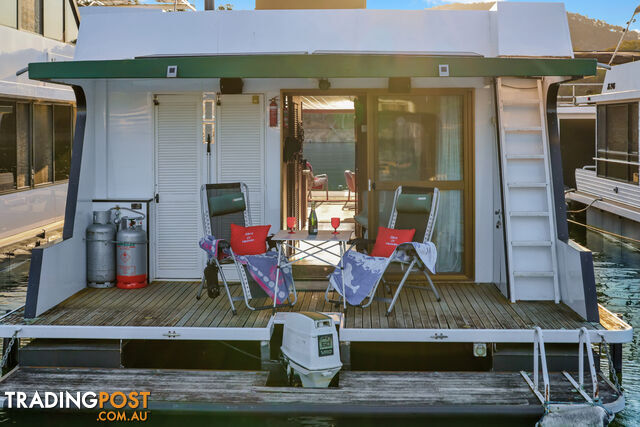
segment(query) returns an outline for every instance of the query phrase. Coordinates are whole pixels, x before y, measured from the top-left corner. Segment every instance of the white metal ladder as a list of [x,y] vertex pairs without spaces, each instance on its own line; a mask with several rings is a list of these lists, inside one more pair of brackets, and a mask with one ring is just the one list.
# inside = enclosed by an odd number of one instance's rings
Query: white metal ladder
[[500,157],[502,165],[502,181],[504,198],[506,237],[507,241],[509,286],[511,303],[517,300],[554,300],[557,304],[560,300],[555,237],[555,223],[544,102],[542,83],[541,79],[508,78],[497,78],[498,117],[500,136]]

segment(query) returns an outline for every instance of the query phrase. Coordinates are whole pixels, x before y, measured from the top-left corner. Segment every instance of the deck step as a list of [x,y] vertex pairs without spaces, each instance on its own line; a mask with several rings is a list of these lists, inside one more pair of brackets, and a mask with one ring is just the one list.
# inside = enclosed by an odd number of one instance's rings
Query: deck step
[[514,271],[513,275],[516,277],[554,277],[555,273],[552,271]]
[[545,158],[543,154],[509,154],[506,156],[507,160],[534,160],[543,159]]
[[513,246],[522,247],[550,247],[552,243],[551,241],[545,240],[524,240],[522,241],[514,241],[512,242]]
[[545,211],[511,211],[509,216],[520,217],[545,217],[549,216],[549,212]]
[[514,106],[522,106],[535,105],[539,105],[541,100],[537,99],[525,98],[524,99],[510,100],[505,100],[503,105],[509,107]]

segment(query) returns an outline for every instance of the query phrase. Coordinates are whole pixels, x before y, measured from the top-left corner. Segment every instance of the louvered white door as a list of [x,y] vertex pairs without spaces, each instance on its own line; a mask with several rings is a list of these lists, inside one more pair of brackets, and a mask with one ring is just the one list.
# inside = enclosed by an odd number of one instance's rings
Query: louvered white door
[[547,137],[542,83],[541,79],[498,78],[498,97],[504,201],[505,205],[505,220],[509,266],[510,297],[513,302],[517,300],[552,300],[559,302],[558,268],[556,255],[554,210],[550,174],[550,163]]
[[201,226],[199,192],[202,176],[202,102],[200,96],[172,95],[158,96],[155,121],[156,127],[156,191],[158,199],[155,209],[155,245],[153,253],[155,254],[155,276],[159,279],[199,279],[202,272],[202,255],[197,243],[201,235]]
[[218,183],[244,182],[249,188],[249,203],[251,218],[254,225],[264,224],[265,190],[264,117],[262,96],[252,95],[221,95],[219,104],[216,110],[216,177]]

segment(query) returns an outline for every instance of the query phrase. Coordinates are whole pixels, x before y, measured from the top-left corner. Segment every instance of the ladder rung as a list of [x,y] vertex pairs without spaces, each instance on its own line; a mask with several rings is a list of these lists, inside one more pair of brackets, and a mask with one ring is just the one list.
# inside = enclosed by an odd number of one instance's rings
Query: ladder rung
[[515,276],[513,277],[555,277],[555,273],[552,271],[514,271],[513,275]]
[[536,132],[540,132],[542,131],[542,127],[538,126],[533,126],[535,127],[506,127],[504,128],[505,132],[516,133],[525,133]]
[[509,154],[506,156],[507,160],[529,160],[544,159],[544,155],[542,154]]
[[539,105],[540,101],[539,99],[535,98],[536,99],[528,98],[523,98],[525,99],[507,100],[503,100],[503,105],[508,106],[530,105]]
[[526,241],[522,240],[524,241],[513,241],[512,244],[513,246],[522,247],[550,247],[551,245],[551,241],[537,240]]
[[546,211],[511,211],[509,216],[530,217],[546,217],[550,214]]
[[514,183],[508,183],[509,188],[544,188],[548,185],[545,183],[539,183],[533,182],[529,183],[521,182],[518,182]]

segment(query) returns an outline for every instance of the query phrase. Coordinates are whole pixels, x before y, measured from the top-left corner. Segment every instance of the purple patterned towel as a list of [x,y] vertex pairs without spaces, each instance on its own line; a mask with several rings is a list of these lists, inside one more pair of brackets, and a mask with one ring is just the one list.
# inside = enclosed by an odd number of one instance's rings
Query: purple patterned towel
[[[246,266],[251,277],[264,291],[270,298],[274,298],[275,283],[277,268],[277,251],[267,251],[266,253],[258,255],[237,255],[236,260]],[[280,267],[280,272],[276,294],[276,304],[282,304],[286,300],[293,282],[292,272],[290,266]],[[220,243],[223,239],[216,239],[212,236],[207,236],[199,240],[199,245],[206,252],[209,259],[210,260],[217,256],[220,259],[228,258],[232,254],[227,249],[219,250]]]
[[[347,251],[343,257],[345,290],[347,302],[352,305],[360,305],[381,278],[389,263],[394,261],[403,262],[409,262],[412,258],[408,252],[414,250],[420,259],[431,272],[435,272],[435,265],[437,257],[437,252],[434,243],[424,243],[410,242],[399,245],[389,258],[381,257],[375,257],[352,250]],[[332,288],[342,296],[342,275],[338,267],[329,277]]]

